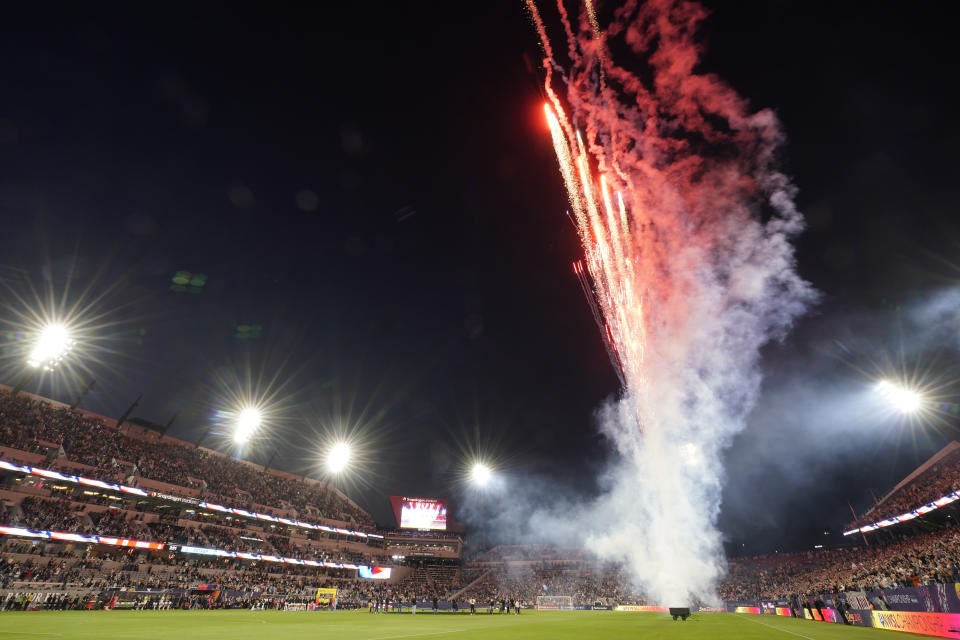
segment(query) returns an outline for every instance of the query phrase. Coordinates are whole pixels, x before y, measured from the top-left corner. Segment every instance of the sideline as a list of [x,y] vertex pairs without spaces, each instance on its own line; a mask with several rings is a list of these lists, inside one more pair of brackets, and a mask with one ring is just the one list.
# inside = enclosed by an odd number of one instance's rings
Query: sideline
[[737,618],[752,622],[769,628],[803,638],[806,640],[815,640],[815,638],[779,627],[755,620],[746,616],[757,614],[734,614]]

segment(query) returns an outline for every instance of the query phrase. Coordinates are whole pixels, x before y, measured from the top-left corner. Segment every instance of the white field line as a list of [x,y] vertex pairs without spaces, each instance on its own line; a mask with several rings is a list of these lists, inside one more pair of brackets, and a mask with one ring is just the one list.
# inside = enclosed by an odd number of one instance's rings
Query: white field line
[[756,614],[744,614],[735,616],[739,618],[748,621],[773,629],[809,640],[815,640],[814,638],[800,633],[795,632],[776,626],[765,623],[746,616],[754,615]]

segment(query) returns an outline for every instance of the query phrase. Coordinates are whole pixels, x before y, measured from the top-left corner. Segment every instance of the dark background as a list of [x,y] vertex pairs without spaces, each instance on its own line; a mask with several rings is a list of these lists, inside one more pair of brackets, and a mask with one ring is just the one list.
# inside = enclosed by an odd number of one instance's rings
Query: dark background
[[[235,5],[30,5],[8,13],[0,30],[0,276],[5,282],[4,382],[14,383],[22,360],[16,313],[51,291],[94,303],[82,367],[28,387],[68,401],[91,376],[98,381],[83,406],[116,417],[141,393],[136,415],[162,424],[179,411],[170,434],[195,441],[246,386],[271,399],[271,421],[246,457],[263,463],[278,449],[277,468],[319,474],[323,443],[347,434],[364,454],[340,485],[383,524],[392,524],[387,494],[456,496],[463,467],[476,454],[488,457],[520,484],[545,478],[561,491],[591,492],[609,449],[594,428],[594,410],[617,392],[617,381],[569,264],[580,255],[541,109],[537,41],[522,1],[481,3],[272,6],[250,12]],[[956,374],[953,330],[920,340],[930,325],[914,312],[956,287],[957,132],[950,89],[957,67],[944,5],[764,2],[710,2],[703,70],[717,72],[757,107],[774,107],[788,135],[783,164],[801,190],[798,199],[810,228],[797,242],[800,272],[822,292],[822,300],[786,341],[765,351],[766,389],[750,425],[730,451],[722,529],[736,549],[763,550],[807,547],[836,532],[853,506],[863,508],[956,434],[950,411],[907,421],[877,410],[863,394],[873,379],[895,369],[935,385],[937,398],[950,403]],[[176,287],[178,271],[207,276],[201,286]]]

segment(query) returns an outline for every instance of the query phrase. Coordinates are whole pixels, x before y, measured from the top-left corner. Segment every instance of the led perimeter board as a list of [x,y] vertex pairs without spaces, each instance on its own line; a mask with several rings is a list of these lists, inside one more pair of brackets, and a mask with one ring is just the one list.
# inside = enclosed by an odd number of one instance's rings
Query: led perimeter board
[[447,501],[443,499],[418,498],[401,496],[391,496],[390,499],[399,528],[426,530],[447,530],[447,512],[448,508]]

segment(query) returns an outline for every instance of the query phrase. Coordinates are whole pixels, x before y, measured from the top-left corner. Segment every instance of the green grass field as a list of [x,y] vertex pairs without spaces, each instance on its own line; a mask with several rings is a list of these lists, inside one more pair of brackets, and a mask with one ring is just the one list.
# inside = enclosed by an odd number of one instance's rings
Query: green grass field
[[187,611],[101,611],[97,612],[30,612],[0,613],[0,640],[76,639],[81,640],[217,640],[221,639],[242,640],[385,640],[407,638],[466,640],[498,640],[502,639],[545,640],[594,638],[605,639],[769,639],[846,640],[879,639],[895,640],[909,635],[896,632],[777,617],[745,614],[701,614],[685,622],[674,622],[667,614],[612,612],[525,612],[519,616],[405,614],[400,616],[392,614],[372,615],[365,612]]

